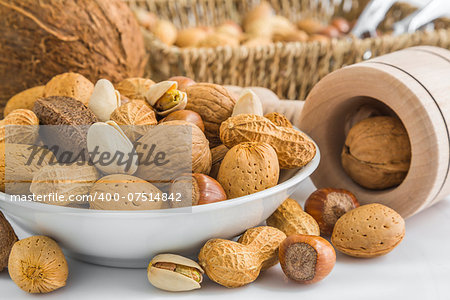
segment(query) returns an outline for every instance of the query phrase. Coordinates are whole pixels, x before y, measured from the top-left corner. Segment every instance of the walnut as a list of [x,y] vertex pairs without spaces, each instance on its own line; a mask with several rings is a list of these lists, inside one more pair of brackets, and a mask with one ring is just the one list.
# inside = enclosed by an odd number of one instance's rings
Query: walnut
[[409,169],[411,158],[411,146],[407,132],[403,125],[397,118],[385,116],[379,116],[362,120],[351,128],[345,142],[342,153],[342,165],[345,171],[355,182],[364,187],[370,189],[384,189],[399,185],[405,178]]

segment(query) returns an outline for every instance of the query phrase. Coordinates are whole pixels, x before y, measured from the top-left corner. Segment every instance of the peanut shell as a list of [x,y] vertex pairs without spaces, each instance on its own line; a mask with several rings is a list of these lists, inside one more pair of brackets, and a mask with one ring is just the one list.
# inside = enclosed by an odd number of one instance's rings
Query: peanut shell
[[348,212],[338,219],[335,225],[331,239],[334,246],[340,251],[348,255],[358,257],[373,257],[387,254],[395,248],[402,241],[405,234],[405,223],[402,217],[396,212],[390,208],[380,204],[375,203],[373,204],[363,205]]
[[283,169],[289,169],[302,167],[309,163],[314,157],[316,153],[316,147],[313,141],[301,131],[291,128],[277,126],[268,119],[264,117],[250,114],[244,114],[228,118],[220,127],[220,138],[225,146],[231,148],[239,143],[248,142],[262,142],[267,143],[273,147],[277,153],[280,166]]
[[273,123],[278,126],[282,127],[293,128],[293,126],[292,124],[287,117],[280,113],[274,112],[264,115],[264,117],[268,119]]
[[217,180],[223,187],[229,199],[252,194],[274,186],[278,183],[279,175],[279,168],[277,156],[275,151],[268,143],[254,142],[245,142],[237,145],[230,149],[225,156],[222,162],[217,176]]
[[274,227],[284,232],[288,236],[295,234],[312,235],[316,236],[320,236],[320,229],[318,224],[313,217],[308,214],[302,210],[301,206],[294,200],[288,197],[266,221],[267,225]]

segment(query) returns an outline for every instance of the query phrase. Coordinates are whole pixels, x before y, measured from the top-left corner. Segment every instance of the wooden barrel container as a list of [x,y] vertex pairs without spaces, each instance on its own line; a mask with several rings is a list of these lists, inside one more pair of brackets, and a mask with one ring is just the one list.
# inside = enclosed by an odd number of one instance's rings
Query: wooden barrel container
[[[404,217],[409,217],[434,204],[450,193],[450,134],[450,51],[439,48],[426,46],[410,48],[346,67],[328,75],[315,86],[309,95],[304,106],[300,121],[300,128],[313,138],[319,146],[322,157],[319,167],[312,177],[313,182],[318,188],[325,187],[343,188],[352,191],[363,204],[378,202],[393,208]],[[346,121],[363,106],[376,108],[388,114],[394,114],[401,120],[409,135],[412,154],[410,168],[406,177],[399,186],[384,190],[370,190],[362,187],[353,181],[344,171],[341,165],[341,153],[345,139]]]

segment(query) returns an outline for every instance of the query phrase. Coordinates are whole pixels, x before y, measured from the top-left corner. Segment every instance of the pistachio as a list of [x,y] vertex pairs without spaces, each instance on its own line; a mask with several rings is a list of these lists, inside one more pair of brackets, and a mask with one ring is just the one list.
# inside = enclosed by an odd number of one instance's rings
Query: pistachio
[[154,85],[150,87],[145,97],[147,101],[156,111],[160,116],[165,116],[176,110],[181,110],[185,108],[187,103],[187,96],[185,92],[178,90],[178,83],[175,81],[164,81]]
[[87,147],[90,154],[93,165],[106,174],[134,174],[137,169],[137,156],[133,145],[119,126],[113,121],[107,121],[106,123],[100,122],[95,123],[89,128],[87,136]]
[[261,101],[259,97],[252,90],[248,89],[244,89],[240,95],[238,100],[234,106],[232,116],[234,116],[242,114],[251,114],[256,115],[263,116],[263,109]]
[[121,105],[121,100],[120,93],[116,90],[111,82],[105,79],[100,79],[95,85],[93,92],[90,99],[88,107],[92,110],[99,120],[104,122],[110,119],[112,112]]
[[154,257],[151,261],[148,267],[148,281],[154,286],[160,289],[168,291],[187,291],[200,288],[200,284],[203,278],[202,274],[204,273],[203,269],[194,261],[178,255],[172,254],[161,254]]

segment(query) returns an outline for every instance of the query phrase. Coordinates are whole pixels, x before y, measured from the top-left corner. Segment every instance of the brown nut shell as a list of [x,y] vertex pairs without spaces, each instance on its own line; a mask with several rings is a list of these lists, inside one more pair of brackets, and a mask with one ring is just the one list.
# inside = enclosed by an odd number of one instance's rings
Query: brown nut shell
[[[168,121],[157,125],[145,134],[138,142],[136,149],[137,154],[141,156],[141,160],[136,175],[139,177],[151,182],[156,181],[170,181],[185,173],[198,173],[209,174],[211,167],[211,152],[209,147],[209,143],[202,131],[198,127],[191,123],[184,121]],[[160,153],[165,157],[161,161],[168,161],[164,164],[142,164],[142,160],[149,155],[153,151],[153,155]],[[187,156],[190,155],[191,159]]]
[[11,225],[8,221],[0,210],[0,272],[8,266],[8,261],[11,250],[14,244],[18,239]]
[[204,124],[202,119],[200,115],[197,113],[193,111],[189,110],[178,110],[180,111],[175,111],[166,116],[163,120],[163,122],[179,120],[189,122],[196,125],[198,127],[204,132],[205,130]]
[[341,157],[343,167],[345,171],[355,182],[364,187],[370,189],[383,189],[399,185],[405,178],[409,169],[411,158],[411,147],[408,134],[401,121],[393,117],[381,116],[364,119],[350,129],[344,145]]
[[145,78],[136,77],[134,78],[128,78],[123,80],[115,85],[115,90],[119,91],[120,95],[126,97],[132,101],[136,100],[140,100],[145,101],[145,95],[148,91],[151,86],[155,84],[155,82],[149,79]]
[[210,147],[214,147],[221,144],[219,136],[219,132],[220,124],[226,120],[231,116],[236,100],[228,91],[227,89],[219,85],[207,83],[201,83],[190,86],[186,89],[188,100],[186,108],[188,110],[196,111],[201,116],[205,126],[205,134],[210,143]]
[[188,87],[196,84],[196,82],[190,78],[183,76],[175,76],[170,78],[169,77],[168,81],[176,81],[178,85],[178,90],[183,91],[181,92],[186,92],[186,90]]
[[[213,178],[204,174],[198,173],[191,174],[186,174],[174,180],[171,186],[170,193],[172,195],[180,201],[171,201],[171,207],[188,207],[190,206],[208,204],[223,201],[227,199],[227,195],[221,185]],[[178,195],[181,197],[178,199]]]
[[110,117],[111,120],[116,122],[120,127],[128,138],[133,142],[140,138],[148,131],[152,128],[157,125],[157,121],[155,113],[152,109],[149,108],[146,101],[136,100],[137,101],[132,101],[122,105],[114,110]]
[[45,86],[37,86],[23,91],[10,98],[6,104],[4,111],[4,115],[5,117],[15,109],[27,109],[32,110],[34,106],[35,101],[39,98],[44,96],[44,90]]
[[221,164],[218,174],[217,179],[224,189],[229,199],[252,194],[274,186],[278,183],[279,175],[279,170],[278,159],[275,150],[269,144],[260,142],[246,142],[237,145],[230,149],[225,156]]
[[220,138],[225,146],[231,148],[239,143],[248,142],[263,142],[267,143],[273,147],[277,153],[280,166],[283,169],[297,168],[302,167],[311,161],[314,157],[316,153],[316,147],[313,141],[302,132],[295,129],[277,126],[268,119],[264,117],[250,114],[241,114],[227,119],[220,127]]
[[396,212],[390,208],[377,203],[364,205],[350,211],[344,215],[337,221],[332,234],[331,241],[337,250],[351,256],[368,258],[387,254],[395,248],[402,241],[405,234],[405,223],[402,217]]
[[277,209],[266,221],[267,225],[274,227],[284,232],[288,236],[295,234],[300,234],[320,236],[320,231],[319,226],[314,218],[310,215],[302,210],[301,206],[294,199],[288,198],[280,205]]
[[[101,178],[97,181],[95,183],[90,190],[90,195],[94,197],[90,202],[90,208],[100,210],[149,210],[162,209],[167,207],[166,202],[163,202],[161,196],[161,191],[149,182],[134,176],[122,174],[113,174]],[[115,194],[119,195],[118,201],[108,201],[108,195],[112,195],[113,198]],[[129,195],[137,195],[135,194],[147,195],[148,199],[146,200],[142,197],[133,197],[133,199],[129,198]],[[154,201],[149,200],[154,199]]]
[[217,146],[211,149],[212,161],[212,165],[211,170],[209,174],[212,178],[217,178],[218,173],[220,168],[220,166],[226,154],[229,150],[226,146],[222,145]]
[[329,242],[320,236],[296,235],[291,235],[280,244],[279,253],[279,258],[282,269],[287,277],[297,282],[307,284],[315,283],[325,278],[332,270],[335,264],[336,258],[335,250]]
[[263,116],[268,119],[273,123],[278,126],[290,128],[294,128],[292,124],[287,117],[280,113],[274,112],[273,112],[265,115]]
[[16,109],[6,116],[4,120],[0,123],[0,142],[14,143],[21,144],[34,144],[39,136],[39,120],[32,110],[24,109]]
[[89,102],[92,93],[94,89],[94,84],[81,74],[69,72],[54,76],[45,86],[44,91],[44,96],[47,97],[54,96],[58,96],[71,97],[81,102],[87,106]]
[[68,266],[64,255],[61,249],[55,241],[45,236],[33,236],[19,241],[15,243],[11,251],[8,264],[8,269],[11,279],[23,290],[29,293],[46,293],[51,292],[65,286],[68,275]]
[[359,203],[354,195],[350,192],[344,189],[325,188],[321,189],[318,189],[309,196],[305,203],[305,211],[316,220],[320,228],[321,235],[326,236],[330,236],[336,223],[339,218],[349,211],[359,206]]

